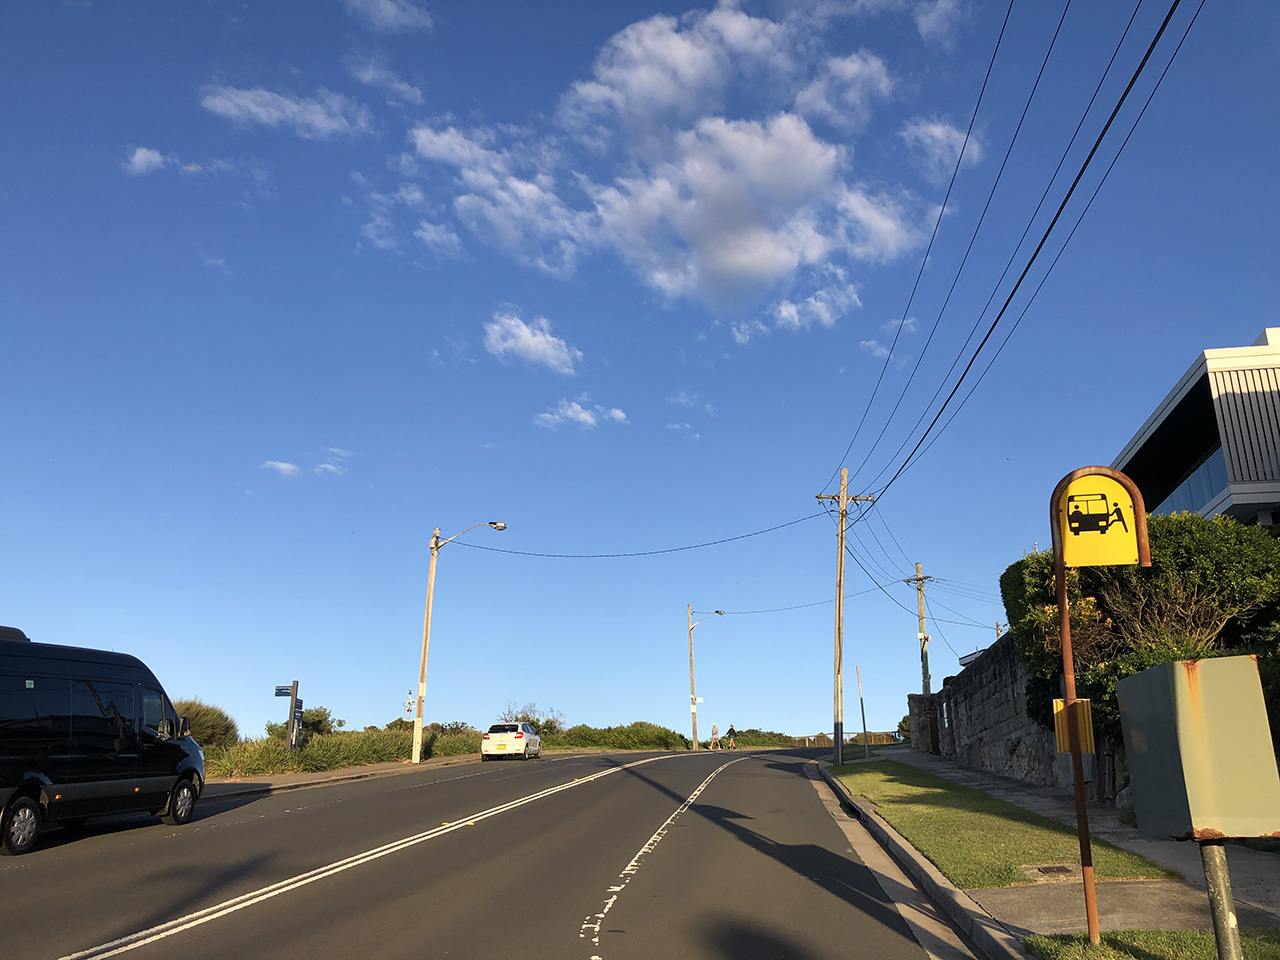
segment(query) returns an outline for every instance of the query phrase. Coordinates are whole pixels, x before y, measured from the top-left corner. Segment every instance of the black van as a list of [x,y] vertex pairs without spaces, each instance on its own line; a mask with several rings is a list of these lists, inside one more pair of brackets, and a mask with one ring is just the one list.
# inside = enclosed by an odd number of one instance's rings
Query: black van
[[79,825],[92,815],[133,811],[161,814],[170,825],[189,822],[204,782],[204,755],[190,735],[186,720],[177,716],[159,681],[139,659],[125,654],[32,642],[17,628],[0,627],[0,820],[3,852],[18,855],[34,848],[43,822]]

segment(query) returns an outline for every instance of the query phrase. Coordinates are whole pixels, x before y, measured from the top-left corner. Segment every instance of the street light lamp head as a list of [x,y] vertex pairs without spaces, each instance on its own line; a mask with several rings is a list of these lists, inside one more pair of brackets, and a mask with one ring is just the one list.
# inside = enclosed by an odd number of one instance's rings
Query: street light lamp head
[[722,610],[715,610],[714,613],[718,615],[725,615],[726,611]]
[[492,528],[497,531],[504,531],[508,526],[503,522],[489,522],[488,525]]

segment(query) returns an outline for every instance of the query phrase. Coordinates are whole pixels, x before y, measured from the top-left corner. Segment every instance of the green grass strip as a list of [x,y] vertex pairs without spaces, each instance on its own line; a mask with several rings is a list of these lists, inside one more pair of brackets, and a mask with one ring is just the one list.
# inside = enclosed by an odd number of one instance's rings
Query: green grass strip
[[[1101,933],[1102,944],[1094,948],[1088,941],[1087,936],[1078,934],[1036,935],[1027,937],[1024,942],[1033,955],[1042,960],[1218,960],[1214,936],[1211,932],[1130,930]],[[1280,930],[1248,930],[1240,933],[1245,960],[1280,960]]]
[[[896,761],[879,760],[872,763],[840,766],[832,770],[855,796],[864,796],[876,805],[878,813],[958,887],[964,889],[1010,886],[1029,882],[1020,865],[1079,862],[1079,843],[1075,828]],[[1100,879],[1177,878],[1181,875],[1137,855],[1094,838],[1092,846],[1095,875]]]

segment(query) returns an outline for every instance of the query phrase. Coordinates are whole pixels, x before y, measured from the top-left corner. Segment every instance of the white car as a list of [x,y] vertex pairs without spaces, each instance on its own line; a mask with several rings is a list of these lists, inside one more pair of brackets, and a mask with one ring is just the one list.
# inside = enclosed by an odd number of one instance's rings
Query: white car
[[528,722],[502,722],[494,724],[482,735],[481,761],[514,756],[525,760],[541,756],[541,745],[540,738]]

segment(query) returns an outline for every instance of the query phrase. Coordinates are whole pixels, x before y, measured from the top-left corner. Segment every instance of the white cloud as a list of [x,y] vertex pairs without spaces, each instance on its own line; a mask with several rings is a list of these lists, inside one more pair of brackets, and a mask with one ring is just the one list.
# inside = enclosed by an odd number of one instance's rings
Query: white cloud
[[739,346],[743,346],[750,342],[757,334],[768,334],[769,329],[766,325],[757,319],[753,318],[732,323],[730,327],[731,336]]
[[314,471],[317,476],[340,476],[346,472],[345,468],[332,463],[323,463],[315,466]]
[[223,258],[215,258],[201,255],[203,266],[217,270],[225,275],[232,275],[228,267],[226,260]]
[[964,151],[963,166],[974,166],[983,159],[983,150],[976,135],[971,135],[966,148],[965,143],[965,133],[943,121],[934,119],[914,118],[904,124],[899,135],[912,152],[912,159],[928,180],[937,185],[946,183],[950,178],[963,147]]
[[693,431],[693,426],[687,423],[666,423],[665,429],[679,433],[689,440],[699,440],[701,435]]
[[[408,133],[413,152],[391,159],[391,169],[435,186],[416,236],[437,256],[459,256],[466,233],[519,262],[564,279],[589,255],[614,254],[665,300],[697,299],[717,310],[739,310],[772,295],[773,309],[754,322],[726,323],[729,334],[742,344],[777,325],[799,330],[828,326],[859,305],[855,280],[831,278],[829,270],[891,261],[924,244],[927,206],[915,193],[854,177],[852,148],[824,139],[805,117],[853,130],[866,123],[877,103],[894,95],[894,80],[885,62],[865,49],[829,56],[822,27],[832,13],[789,12],[776,21],[749,15],[726,2],[711,11],[650,18],[619,31],[602,48],[588,77],[563,95],[552,128],[461,126],[449,117],[418,125]],[[390,208],[384,208],[362,229],[371,243],[397,250]],[[877,0],[852,11],[863,14],[889,5],[906,17],[920,0]],[[756,116],[741,114],[744,103],[763,104]]]
[[715,305],[733,305],[791,275],[802,264],[819,262],[830,252],[831,240],[815,223],[815,208],[837,194],[838,149],[817,139],[801,117],[783,112],[762,123],[709,117],[676,138],[673,158],[654,167],[649,175],[624,178],[594,192],[602,238],[628,260],[651,286],[672,297],[699,295]]
[[421,241],[436,255],[446,258],[456,258],[461,256],[462,249],[461,237],[449,227],[445,225],[435,224],[422,220],[413,234]]
[[202,92],[201,105],[209,111],[241,124],[259,124],[275,128],[282,126],[307,139],[326,140],[336,137],[349,137],[367,134],[373,130],[373,118],[367,107],[357,101],[321,88],[312,98],[290,97],[258,87],[249,89],[224,86],[206,86]]
[[861,340],[859,343],[860,347],[868,352],[874,357],[881,358],[888,357],[890,353],[889,349],[879,343],[875,340]]
[[918,4],[912,14],[920,35],[925,40],[939,44],[945,47],[950,47],[955,37],[955,32],[961,21],[968,16],[969,6],[966,0],[927,0]]
[[622,423],[628,422],[626,414],[619,408],[606,408],[597,404],[588,407],[583,405],[590,402],[588,396],[584,395],[577,401],[561,400],[555,409],[535,416],[533,421],[535,425],[552,430],[564,423],[574,423],[584,430],[594,428],[602,421]]
[[122,164],[122,169],[131,176],[144,176],[159,170],[172,161],[158,151],[147,147],[137,147]]
[[594,62],[591,80],[576,83],[562,100],[558,117],[563,126],[598,143],[610,139],[613,125],[618,124],[636,141],[662,140],[666,128],[678,129],[698,116],[720,109],[729,80],[734,71],[766,68],[785,69],[790,61],[791,36],[784,24],[750,16],[726,4],[710,12],[690,14],[678,20],[662,14],[630,25],[612,37]]
[[909,316],[903,320],[891,320],[882,325],[881,329],[886,332],[891,332],[895,330],[899,327],[905,332],[912,333],[918,329],[918,322],[915,317]]
[[393,103],[420,105],[424,102],[424,97],[420,89],[401,79],[380,60],[373,58],[363,58],[351,55],[343,60],[348,70],[355,79],[364,85],[384,90]]
[[771,313],[778,327],[795,331],[807,330],[815,324],[828,328],[833,327],[838,319],[861,305],[856,286],[844,281],[843,270],[837,276],[838,282],[819,289],[804,299],[797,301],[784,299],[773,306]]
[[260,469],[267,469],[277,472],[280,476],[291,477],[299,475],[299,467],[292,463],[269,460],[260,465]]
[[842,58],[830,58],[816,79],[797,94],[795,101],[796,109],[806,116],[819,117],[846,129],[861,129],[870,118],[872,101],[877,98],[887,98],[895,87],[884,61],[863,49]]
[[400,32],[412,30],[429,30],[433,25],[433,19],[427,10],[411,0],[342,0],[350,13],[363,19],[376,30],[386,32]]
[[575,373],[575,363],[583,358],[582,352],[567,345],[565,341],[552,335],[549,321],[544,317],[536,317],[532,324],[527,324],[513,313],[498,312],[494,314],[492,321],[484,324],[486,349],[494,356],[503,360],[515,355],[530,364],[545,366],[557,373],[571,375]]

